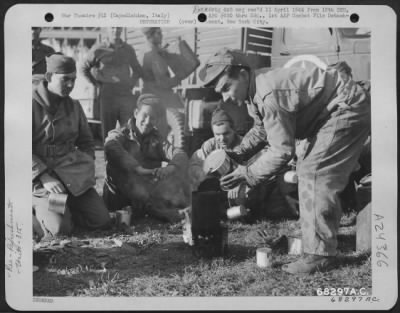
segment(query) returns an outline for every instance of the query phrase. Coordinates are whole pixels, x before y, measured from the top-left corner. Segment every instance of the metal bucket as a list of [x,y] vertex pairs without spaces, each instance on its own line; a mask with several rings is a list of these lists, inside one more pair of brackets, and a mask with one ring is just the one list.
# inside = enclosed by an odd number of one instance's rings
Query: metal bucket
[[209,156],[205,159],[203,169],[205,173],[210,174],[217,174],[222,177],[229,173],[235,168],[237,167],[237,163],[230,158],[225,151],[221,149],[218,149],[209,154]]

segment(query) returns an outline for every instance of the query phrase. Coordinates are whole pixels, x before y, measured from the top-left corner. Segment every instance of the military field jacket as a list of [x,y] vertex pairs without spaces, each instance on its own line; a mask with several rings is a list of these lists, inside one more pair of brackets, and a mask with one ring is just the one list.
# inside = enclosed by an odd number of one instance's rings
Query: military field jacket
[[326,120],[330,118],[331,113],[341,107],[351,107],[352,104],[365,102],[365,106],[369,104],[369,99],[367,94],[361,87],[351,80],[345,83],[341,79],[338,72],[334,69],[322,70],[318,68],[309,69],[297,68],[280,68],[272,70],[264,69],[257,70],[253,73],[250,85],[250,100],[248,104],[249,114],[254,118],[254,126],[242,141],[248,146],[239,152],[243,153],[264,141],[268,141],[268,146],[257,160],[247,167],[246,180],[251,185],[255,185],[261,181],[275,174],[291,160],[295,152],[295,140],[309,138],[315,135]]
[[46,82],[42,82],[33,90],[32,105],[32,178],[33,182],[37,181],[40,175],[47,171],[50,175],[56,175],[68,190],[75,196],[82,194],[95,185],[94,144],[93,138],[85,115],[79,102],[68,97],[62,99],[55,113],[50,113],[50,105],[49,94],[46,86]]

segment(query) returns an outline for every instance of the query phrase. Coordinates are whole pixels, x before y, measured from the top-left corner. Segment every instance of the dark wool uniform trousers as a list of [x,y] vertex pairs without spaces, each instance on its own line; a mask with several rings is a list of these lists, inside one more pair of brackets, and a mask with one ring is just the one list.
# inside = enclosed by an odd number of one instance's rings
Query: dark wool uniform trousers
[[336,255],[337,243],[337,237],[342,210],[339,196],[346,186],[350,175],[356,167],[364,143],[370,132],[370,101],[366,101],[339,108],[331,114],[329,118],[313,137],[309,138],[304,155],[298,159],[297,168],[299,183],[300,223],[301,223],[303,246],[304,253],[328,256]]
[[104,83],[101,87],[100,94],[100,110],[102,126],[103,142],[107,136],[109,131],[115,129],[117,120],[121,126],[125,125],[129,119],[133,114],[134,108],[136,108],[135,98],[131,90],[119,88],[113,84],[108,84]]
[[108,211],[103,202],[101,197],[97,193],[94,188],[91,188],[80,196],[74,196],[69,194],[67,199],[65,213],[62,214],[49,210],[49,197],[45,195],[40,197],[34,195],[32,198],[36,216],[45,234],[52,236],[60,234],[69,235],[72,231],[74,224],[91,230],[96,229],[107,228],[111,222]]

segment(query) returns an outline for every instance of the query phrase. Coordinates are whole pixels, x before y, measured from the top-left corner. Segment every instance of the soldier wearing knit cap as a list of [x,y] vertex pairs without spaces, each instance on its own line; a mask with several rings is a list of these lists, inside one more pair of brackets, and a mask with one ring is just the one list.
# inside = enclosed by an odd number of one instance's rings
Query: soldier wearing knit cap
[[216,125],[221,123],[226,122],[230,123],[233,129],[233,121],[229,114],[225,111],[223,109],[217,108],[217,109],[213,111],[212,115],[211,122],[212,125]]
[[64,74],[68,74],[76,72],[76,63],[74,59],[70,57],[64,55],[60,53],[56,53],[48,57],[46,57],[46,72],[49,73]]
[[75,83],[76,77],[76,66],[75,61],[73,58],[57,53],[46,58],[46,69],[45,78],[47,82],[47,87],[51,93],[60,97],[67,97],[72,91]]
[[227,112],[223,110],[218,108],[213,112],[211,120],[212,129],[214,136],[219,148],[226,149],[232,149],[238,137],[234,130],[234,124],[232,119]]
[[[33,205],[36,216],[47,236],[55,236],[59,234],[71,234],[74,224],[90,229],[107,228],[110,224],[109,216],[104,204],[94,188],[95,183],[94,162],[94,144],[91,132],[85,115],[79,102],[69,96],[74,87],[76,76],[76,67],[75,62],[72,58],[59,54],[54,54],[46,58],[46,66],[45,81],[40,82],[33,91],[32,106],[32,167]],[[64,207],[61,212],[58,206],[53,207],[51,199],[64,199]]]
[[[164,140],[156,126],[165,113],[161,98],[152,94],[142,94],[137,101],[137,106],[132,117],[125,126],[110,131],[106,139],[104,148],[107,161],[106,176],[103,191],[103,198],[109,210],[117,210],[130,204],[137,212],[143,209],[148,213],[158,218],[173,222],[181,219],[177,208],[184,208],[190,204],[190,193],[186,183],[187,159],[183,146],[173,146],[168,141]],[[161,166],[164,161],[167,166]]]
[[[237,134],[231,116],[223,109],[218,108],[212,113],[211,124],[214,137],[209,139],[202,144],[201,148],[194,152],[190,160],[189,173],[192,191],[200,190],[202,188],[201,183],[205,182],[209,178],[214,179],[207,175],[203,168],[204,163],[208,156],[214,151],[218,149],[222,149],[230,153],[239,147],[243,141],[243,138]],[[227,197],[231,203],[243,204],[251,210],[247,220],[267,217],[284,216],[288,217],[293,215],[288,208],[285,201],[280,192],[276,183],[271,181],[271,183],[255,187],[247,190],[247,194],[239,191],[246,189],[244,184],[237,187],[227,190]]]
[[218,149],[231,150],[240,145],[242,137],[237,134],[234,128],[233,120],[226,111],[218,108],[212,113],[211,124],[214,137],[210,138],[202,144],[201,148],[194,152],[190,160],[189,173],[190,179],[191,177],[192,190],[196,190],[201,182],[206,178],[206,174],[203,169],[203,165],[205,160],[210,153]]

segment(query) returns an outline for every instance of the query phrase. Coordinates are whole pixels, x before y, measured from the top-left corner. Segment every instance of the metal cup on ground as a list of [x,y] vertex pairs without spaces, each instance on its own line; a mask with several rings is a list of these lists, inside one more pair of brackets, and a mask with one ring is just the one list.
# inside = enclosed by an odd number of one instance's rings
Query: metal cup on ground
[[229,220],[232,220],[237,219],[244,216],[248,213],[247,209],[242,205],[237,205],[239,206],[233,206],[228,209],[226,213]]
[[298,255],[302,254],[302,239],[298,237],[290,236],[288,236],[288,254],[291,255]]
[[256,252],[256,257],[257,265],[261,268],[267,268],[272,266],[272,249],[267,247],[262,247],[264,248],[258,248]]

